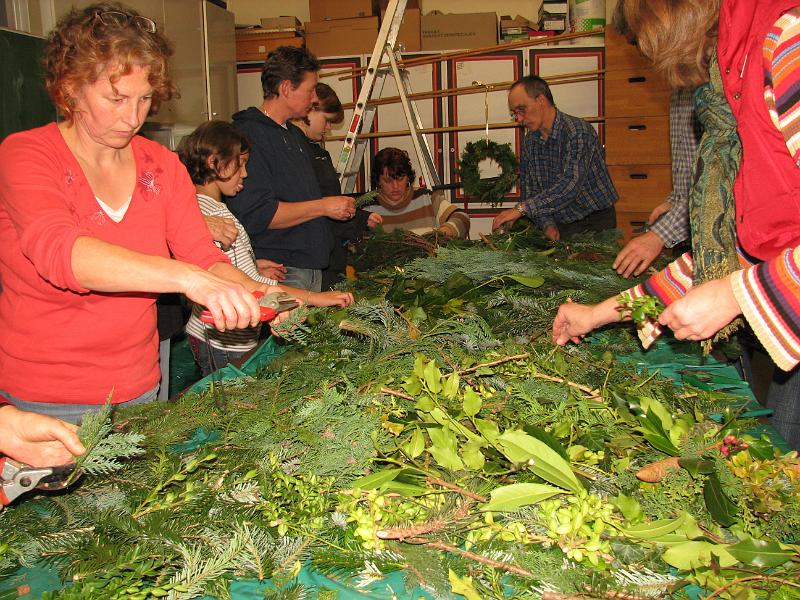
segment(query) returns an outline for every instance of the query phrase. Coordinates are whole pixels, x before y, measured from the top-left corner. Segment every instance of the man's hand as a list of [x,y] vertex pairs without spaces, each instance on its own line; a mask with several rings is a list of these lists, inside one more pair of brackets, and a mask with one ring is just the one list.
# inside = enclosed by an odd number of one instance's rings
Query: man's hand
[[0,452],[18,461],[34,467],[44,467],[68,464],[74,462],[73,455],[80,455],[86,452],[76,433],[77,426],[46,415],[20,410],[10,405],[2,405],[0,409]]
[[733,293],[730,277],[712,280],[690,289],[684,297],[673,302],[662,312],[658,320],[660,324],[670,327],[677,339],[701,340],[709,338],[742,313],[741,309]]
[[672,210],[673,205],[669,201],[665,201],[655,207],[651,212],[648,218],[648,223],[651,225],[655,223],[662,215]]
[[517,220],[523,216],[516,208],[512,208],[501,211],[495,218],[492,223],[492,232],[496,231],[506,225],[510,226]]
[[284,281],[287,270],[284,265],[267,259],[256,259],[256,265],[260,274],[263,276],[279,282]]
[[223,250],[227,251],[239,235],[233,220],[229,218],[217,216],[204,216],[206,224],[214,240],[220,243]]
[[545,237],[552,241],[560,241],[560,231],[556,225],[548,225],[543,231]]
[[664,247],[664,243],[655,232],[649,231],[630,240],[617,256],[612,266],[614,270],[623,277],[628,278],[632,275],[638,276],[648,268],[659,254]]
[[377,213],[371,212],[368,218],[367,225],[370,229],[374,229],[383,222],[382,215]]
[[348,196],[330,196],[322,198],[324,205],[324,210],[325,216],[335,220],[343,221],[347,221],[351,219],[355,216],[356,208],[354,199]]

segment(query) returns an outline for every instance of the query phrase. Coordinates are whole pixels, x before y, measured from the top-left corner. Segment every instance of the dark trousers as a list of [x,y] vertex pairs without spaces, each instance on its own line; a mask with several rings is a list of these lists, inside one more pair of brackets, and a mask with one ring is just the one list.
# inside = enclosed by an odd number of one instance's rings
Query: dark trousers
[[616,213],[613,205],[608,208],[596,211],[577,221],[569,223],[556,223],[562,240],[576,234],[594,231],[602,231],[616,228]]

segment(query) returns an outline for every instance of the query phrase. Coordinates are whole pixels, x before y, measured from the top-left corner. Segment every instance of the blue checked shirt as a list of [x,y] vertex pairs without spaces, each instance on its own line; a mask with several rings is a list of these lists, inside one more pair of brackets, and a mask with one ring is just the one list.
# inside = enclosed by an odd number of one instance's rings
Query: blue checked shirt
[[545,141],[539,132],[529,131],[523,140],[520,164],[522,195],[528,216],[542,229],[558,223],[566,224],[579,220],[594,212],[608,208],[617,200],[618,196],[610,178],[596,132],[588,122],[557,110],[550,136]]
[[695,161],[696,151],[702,131],[694,110],[694,90],[686,89],[676,89],[672,94],[670,101],[670,141],[673,185],[672,191],[666,199],[673,207],[662,215],[650,228],[664,243],[667,248],[671,248],[680,242],[689,239],[688,198],[692,171]]

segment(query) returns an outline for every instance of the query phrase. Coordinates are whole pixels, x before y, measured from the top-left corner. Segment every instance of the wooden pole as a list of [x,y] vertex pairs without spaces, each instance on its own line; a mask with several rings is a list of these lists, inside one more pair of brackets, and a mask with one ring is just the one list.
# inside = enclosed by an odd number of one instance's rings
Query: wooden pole
[[[417,130],[419,133],[428,134],[467,131],[485,130],[487,126],[484,122],[483,124],[464,125],[454,126],[425,128]],[[372,132],[359,135],[359,138],[371,138],[398,137],[410,135],[410,130],[398,130],[394,131]],[[521,126],[514,122],[507,122],[505,123],[489,123],[488,128],[492,130],[513,128]],[[589,123],[605,121],[604,117],[589,117],[583,119]],[[342,141],[346,138],[343,136],[326,137],[326,141]]]
[[[434,91],[413,93],[407,97],[412,101],[459,95],[467,95],[486,92],[487,88],[491,91],[502,91],[510,88],[514,81],[505,81],[494,83],[442,89]],[[599,70],[578,72],[548,77],[548,85],[556,85],[589,81],[595,81],[605,74],[605,69]],[[399,96],[388,96],[388,97],[371,100],[367,104],[376,105],[384,105],[400,102]],[[355,102],[342,104],[344,110],[355,108]]]
[[[400,67],[405,68],[469,57],[501,51],[540,45],[597,35],[602,35],[602,30],[592,30],[594,31],[578,32],[549,37],[535,38],[511,43],[494,45],[468,50],[464,50],[428,56],[424,56],[406,59],[398,63]],[[320,74],[320,78],[344,75],[340,80],[345,80],[354,78],[365,72],[368,67],[360,67],[352,69],[344,69]],[[378,68],[389,67],[388,63],[381,63]]]

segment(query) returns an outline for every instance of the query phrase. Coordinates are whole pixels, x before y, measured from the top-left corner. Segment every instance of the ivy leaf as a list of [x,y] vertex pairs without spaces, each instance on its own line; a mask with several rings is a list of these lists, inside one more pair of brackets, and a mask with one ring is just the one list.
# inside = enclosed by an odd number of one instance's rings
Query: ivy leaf
[[490,491],[491,500],[479,508],[484,511],[511,512],[528,505],[537,503],[558,494],[564,493],[561,489],[549,485],[530,483],[510,484]]
[[441,373],[436,364],[435,360],[431,360],[424,368],[424,380],[427,388],[432,394],[437,394],[442,390],[441,379]]
[[577,494],[584,489],[572,471],[570,464],[556,452],[543,442],[519,430],[507,430],[497,438],[496,444],[502,453],[513,462],[518,463],[528,462],[533,458],[533,464],[529,466],[533,472],[544,480]]
[[470,417],[474,416],[479,412],[482,405],[482,400],[479,394],[475,390],[470,387],[468,387],[465,392],[463,400],[463,409],[465,414]]
[[723,491],[721,483],[716,473],[712,473],[707,479],[703,488],[703,494],[707,508],[712,517],[720,524],[726,527],[733,525],[736,521],[738,510]]
[[506,276],[521,284],[529,288],[537,288],[543,285],[545,281],[543,277],[539,276],[532,276],[534,277],[513,274],[515,275],[508,275]]
[[406,469],[400,468],[394,468],[392,469],[381,470],[366,476],[360,478],[354,481],[351,485],[352,489],[371,490],[376,489],[392,481]]
[[482,600],[481,597],[475,589],[471,577],[466,576],[462,578],[457,575],[452,569],[449,569],[448,577],[450,582],[453,593],[462,595],[467,600]]
[[794,553],[790,551],[781,549],[781,546],[777,542],[751,539],[747,539],[739,542],[726,548],[729,553],[741,563],[745,565],[761,568],[772,568],[780,566],[791,559]]

